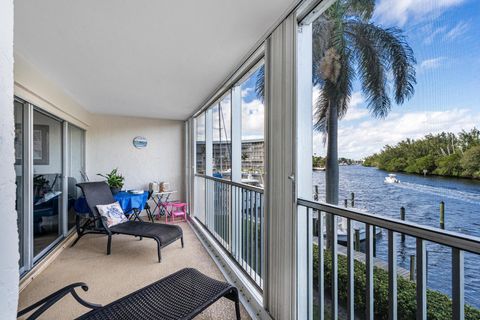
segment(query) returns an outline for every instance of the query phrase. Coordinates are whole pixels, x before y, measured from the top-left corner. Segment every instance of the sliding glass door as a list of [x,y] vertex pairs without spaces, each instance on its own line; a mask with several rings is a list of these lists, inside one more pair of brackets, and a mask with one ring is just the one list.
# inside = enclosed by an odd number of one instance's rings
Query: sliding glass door
[[34,109],[33,114],[33,226],[33,250],[35,259],[45,251],[46,251],[59,239],[62,234],[61,226],[62,222],[61,218],[62,204],[64,197],[62,184],[63,158],[63,130],[62,121],[56,119]]
[[68,216],[67,220],[68,226],[68,230],[75,226],[75,219],[76,215],[74,209],[74,201],[81,195],[76,184],[84,181],[85,171],[85,131],[75,126],[68,124],[68,173],[67,177],[68,195],[68,201],[67,210]]
[[18,218],[19,244],[19,266],[20,274],[24,275],[66,236],[70,233],[75,224],[74,202],[79,196],[76,183],[84,181],[85,171],[85,131],[41,110],[29,103],[19,98],[15,98],[14,103],[15,133],[15,147],[16,197],[16,209]]

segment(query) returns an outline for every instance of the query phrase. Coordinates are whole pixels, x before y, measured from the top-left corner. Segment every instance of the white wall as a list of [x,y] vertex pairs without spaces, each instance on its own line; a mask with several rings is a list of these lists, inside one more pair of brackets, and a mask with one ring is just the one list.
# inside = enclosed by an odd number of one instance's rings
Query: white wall
[[0,201],[2,210],[0,228],[0,251],[1,255],[0,264],[0,319],[12,319],[16,318],[18,295],[19,272],[18,267],[19,254],[18,247],[17,216],[15,210],[15,195],[14,146],[13,84],[13,0],[0,0],[0,154],[2,155],[0,163]]
[[[180,121],[114,116],[94,115],[91,119],[91,126],[87,133],[87,173],[91,181],[102,179],[95,174],[109,172],[114,168],[118,167],[119,171],[125,176],[125,189],[131,189],[136,188],[147,189],[150,181],[166,181],[170,183],[170,188],[179,192],[175,195],[176,199],[185,200],[184,181],[184,123]],[[145,136],[149,142],[145,149],[138,149],[133,146],[132,142],[135,136]]]

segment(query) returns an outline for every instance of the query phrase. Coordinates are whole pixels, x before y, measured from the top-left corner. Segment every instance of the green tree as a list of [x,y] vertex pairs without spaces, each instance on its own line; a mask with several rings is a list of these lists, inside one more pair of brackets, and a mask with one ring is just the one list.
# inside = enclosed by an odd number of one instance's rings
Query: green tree
[[455,153],[450,155],[444,156],[440,158],[436,161],[436,164],[437,168],[432,172],[437,175],[448,176],[460,176],[462,172],[462,168],[460,164],[461,155],[459,153]]
[[402,140],[394,146],[386,145],[381,152],[377,153],[366,158],[364,162],[364,166],[375,166],[380,169],[391,171],[402,171],[410,173],[422,174],[424,170],[432,174],[448,176],[460,176],[472,178],[480,178],[480,174],[478,170],[478,163],[477,150],[480,146],[480,131],[474,128],[469,131],[463,130],[457,134],[450,132],[444,132],[437,134],[429,134],[422,138],[417,140],[409,139]]
[[313,167],[324,167],[325,165],[325,158],[324,158],[320,156],[314,156],[313,155],[312,160]]
[[464,171],[463,174],[464,175],[469,177],[480,178],[480,146],[476,146],[474,147],[469,149],[465,152],[460,161],[460,163]]

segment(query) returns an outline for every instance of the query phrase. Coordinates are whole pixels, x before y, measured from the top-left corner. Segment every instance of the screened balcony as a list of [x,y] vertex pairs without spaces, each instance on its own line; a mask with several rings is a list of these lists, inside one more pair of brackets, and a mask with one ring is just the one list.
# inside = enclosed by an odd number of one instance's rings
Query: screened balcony
[[[478,190],[440,193],[429,184],[419,191],[408,184],[398,185],[407,194],[399,202],[412,195],[429,194],[436,201],[445,196],[469,216],[466,230],[433,219],[424,199],[406,209],[420,217],[415,223],[387,205],[358,206],[393,193],[381,180],[377,190],[362,174],[341,182],[364,181],[354,202],[340,197],[340,174],[335,181],[330,174],[350,162],[338,150],[364,157],[369,139],[386,144],[406,131],[418,133],[409,126],[429,118],[447,125],[476,124],[479,118],[460,108],[445,114],[434,110],[424,117],[411,104],[405,115],[395,113],[391,122],[361,122],[370,116],[370,100],[383,102],[388,112],[389,82],[424,75],[421,85],[435,83],[428,74],[446,61],[467,65],[464,59],[434,58],[400,66],[387,59],[370,68],[370,62],[396,53],[407,60],[411,51],[398,49],[407,43],[396,28],[387,28],[398,40],[392,49],[377,41],[388,39],[350,22],[372,27],[378,12],[389,16],[387,1],[358,1],[309,0],[225,1],[151,1],[141,2],[49,1],[3,0],[0,5],[0,30],[9,33],[1,37],[0,82],[13,86],[0,86],[0,152],[7,160],[0,163],[0,200],[5,210],[0,228],[0,297],[0,319],[14,319],[17,311],[67,284],[84,281],[90,288],[81,298],[104,305],[188,266],[236,287],[240,294],[242,319],[480,319],[479,240],[477,229]],[[106,255],[107,236],[90,234],[71,247],[76,237],[77,201],[81,195],[76,183],[100,180],[115,168],[124,178],[123,191],[154,191],[152,186],[162,184],[171,197],[164,201],[186,202],[188,222],[179,223],[185,235],[185,249],[177,242],[162,249],[162,262],[158,263],[155,241],[115,234],[111,254]],[[460,39],[475,20],[433,30],[435,24],[405,29],[412,34],[429,32],[428,37],[415,41],[427,46]],[[48,310],[44,319],[72,319],[87,311],[68,296]],[[199,315],[200,319],[234,319],[233,303],[223,298]],[[465,144],[449,145],[456,139],[448,136],[447,147],[434,145],[446,166],[463,156]],[[342,25],[347,49],[341,52],[331,45],[329,27]],[[408,164],[420,179],[434,172],[419,166],[440,164],[427,156]],[[431,2],[419,13],[439,17],[446,9]],[[401,104],[409,99],[411,83],[390,87],[408,92],[390,99]],[[349,128],[339,127],[339,136],[329,135],[340,119],[325,119],[332,114],[351,122]],[[341,149],[330,147],[324,157],[317,156],[315,148],[333,141]],[[428,91],[440,95],[463,93],[463,89]],[[409,2],[399,25],[417,8]],[[373,70],[379,73],[374,81],[360,82]],[[340,24],[330,22],[334,13],[343,15]],[[449,5],[474,5],[467,1],[449,1]],[[335,86],[355,73],[358,77],[341,83],[343,92]],[[477,69],[470,67],[454,74],[459,76]],[[326,83],[335,87],[332,101]],[[349,109],[335,112],[336,102]],[[342,65],[346,58],[357,59],[350,65]],[[384,87],[372,93],[371,83]],[[385,94],[378,99],[369,99],[376,93]],[[470,206],[457,203],[462,196]],[[145,222],[149,218],[143,210],[140,215]],[[446,219],[461,220],[463,216],[450,216]],[[152,223],[166,223],[163,216]],[[391,69],[404,75],[394,77]],[[395,164],[407,165],[395,157]],[[431,55],[428,50],[418,57]],[[460,17],[475,10],[465,10]],[[334,158],[333,166],[325,165]]]

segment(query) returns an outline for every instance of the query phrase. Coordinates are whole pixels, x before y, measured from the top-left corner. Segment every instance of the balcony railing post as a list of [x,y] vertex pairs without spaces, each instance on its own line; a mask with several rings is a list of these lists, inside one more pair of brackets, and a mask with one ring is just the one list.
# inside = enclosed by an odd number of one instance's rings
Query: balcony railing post
[[452,247],[452,319],[457,320],[464,320],[464,252],[461,250]]
[[427,319],[427,312],[426,289],[426,247],[425,242],[422,238],[417,238],[416,243],[416,291],[417,309],[417,313],[416,318],[423,320]]
[[373,237],[375,236],[373,233],[373,226],[369,224],[366,224],[366,285],[366,319],[374,320],[374,280],[373,275],[374,271],[373,248]]
[[388,230],[388,265],[389,287],[388,291],[389,293],[389,320],[397,320],[397,264],[396,257],[397,253],[396,238],[396,234],[392,230]]
[[332,222],[330,225],[331,231],[330,229],[331,239],[330,247],[331,251],[331,261],[332,263],[331,268],[332,272],[331,285],[331,320],[338,320],[338,259],[337,250],[338,246],[337,233],[337,227],[338,225],[337,220],[337,216],[332,214],[331,218]]
[[323,237],[324,229],[324,223],[321,211],[317,211],[318,217],[317,221],[318,227],[318,272],[318,303],[318,312],[320,319],[324,319],[324,235]]
[[354,299],[354,238],[352,220],[347,218],[347,271],[348,275],[347,290],[347,319],[351,320],[355,320]]

